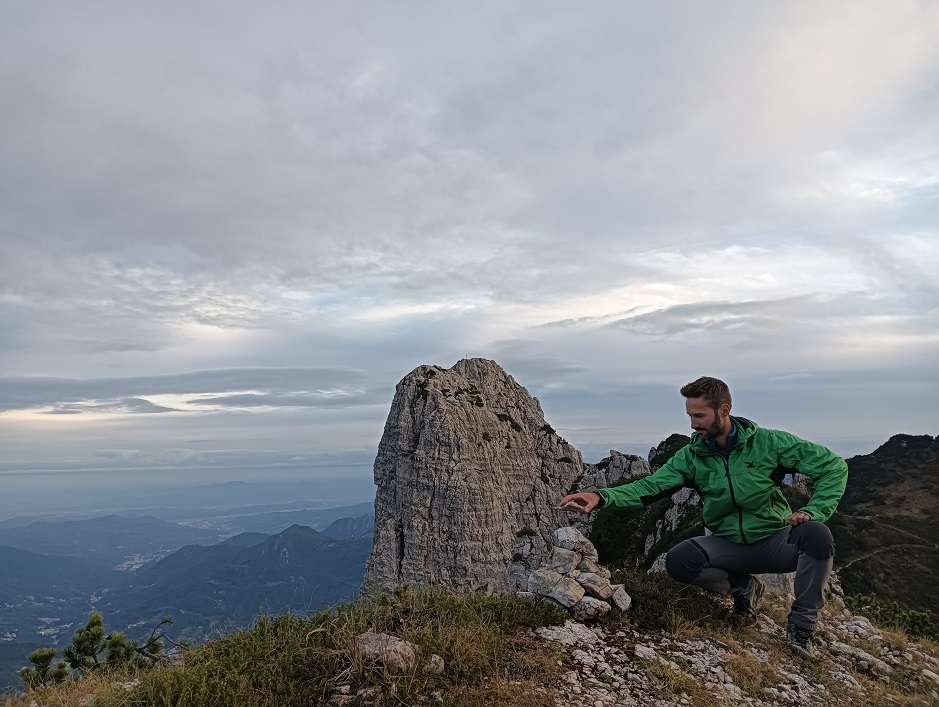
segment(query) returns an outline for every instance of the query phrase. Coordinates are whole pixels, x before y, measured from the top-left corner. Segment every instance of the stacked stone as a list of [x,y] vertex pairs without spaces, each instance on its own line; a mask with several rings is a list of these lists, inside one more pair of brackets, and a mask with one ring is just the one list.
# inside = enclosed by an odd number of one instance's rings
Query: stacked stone
[[630,608],[631,600],[623,585],[610,583],[611,572],[598,564],[597,550],[580,531],[572,527],[561,527],[552,534],[553,544],[549,554],[538,568],[531,571],[528,576],[526,590],[518,593],[524,596],[537,595],[547,597],[571,610],[575,618],[582,621],[597,619],[608,613],[614,605],[624,611]]

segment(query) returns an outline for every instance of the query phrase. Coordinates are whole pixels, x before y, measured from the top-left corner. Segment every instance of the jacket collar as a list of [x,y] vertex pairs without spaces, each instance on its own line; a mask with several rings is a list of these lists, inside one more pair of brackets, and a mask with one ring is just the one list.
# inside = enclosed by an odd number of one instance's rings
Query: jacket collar
[[[736,437],[736,442],[728,445],[728,455],[730,449],[747,441],[758,429],[758,425],[754,422],[746,418],[741,417],[731,416],[731,420],[734,425],[734,430],[731,435]],[[717,453],[716,448],[712,450],[707,441],[703,440],[695,432],[692,433],[690,445],[693,451],[700,453]]]
[[724,456],[728,456],[730,452],[736,445],[738,441],[738,428],[736,424],[732,422],[732,429],[726,440],[726,448],[722,450],[719,448],[714,440],[710,438],[703,440],[708,450],[714,453],[722,454]]

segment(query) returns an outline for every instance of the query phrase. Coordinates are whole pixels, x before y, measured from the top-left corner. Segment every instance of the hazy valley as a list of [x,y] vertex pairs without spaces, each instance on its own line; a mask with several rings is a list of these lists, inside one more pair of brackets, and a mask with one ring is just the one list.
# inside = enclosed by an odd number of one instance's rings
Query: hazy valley
[[26,663],[25,656],[36,647],[67,645],[77,627],[85,623],[91,610],[103,611],[108,631],[126,631],[131,638],[141,638],[166,615],[174,617],[170,638],[200,641],[207,635],[249,625],[260,613],[309,612],[328,604],[353,598],[359,588],[371,545],[373,502],[368,500],[341,506],[342,499],[316,498],[309,485],[292,485],[291,494],[309,493],[307,500],[249,502],[272,494],[263,484],[236,483],[202,487],[152,498],[129,497],[108,502],[117,512],[87,517],[92,511],[73,508],[53,515],[17,516],[0,522],[0,688],[22,685],[16,671]]

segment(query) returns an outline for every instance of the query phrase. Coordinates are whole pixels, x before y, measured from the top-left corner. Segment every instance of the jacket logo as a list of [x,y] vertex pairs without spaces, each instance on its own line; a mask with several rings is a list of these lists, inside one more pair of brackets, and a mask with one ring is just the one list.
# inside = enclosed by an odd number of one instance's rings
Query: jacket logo
[[754,462],[750,461],[745,461],[747,468],[754,468]]

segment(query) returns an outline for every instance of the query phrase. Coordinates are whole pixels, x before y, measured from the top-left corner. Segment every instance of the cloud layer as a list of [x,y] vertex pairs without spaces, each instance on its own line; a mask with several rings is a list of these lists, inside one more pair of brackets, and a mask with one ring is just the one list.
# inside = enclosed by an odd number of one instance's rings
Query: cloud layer
[[923,402],[938,393],[933,363],[939,353],[939,94],[939,8],[927,2],[750,3],[722,8],[670,3],[600,3],[585,11],[562,3],[446,5],[418,2],[341,5],[288,3],[275,12],[240,3],[163,3],[146,8],[95,3],[7,3],[0,16],[0,259],[0,440],[8,451],[7,469],[98,464],[108,448],[152,458],[166,448],[197,456],[366,454],[375,448],[397,379],[422,362],[448,366],[465,355],[497,359],[540,399],[552,424],[585,450],[648,445],[685,426],[676,388],[704,372],[729,379],[742,413],[857,454],[896,432],[937,433]]

